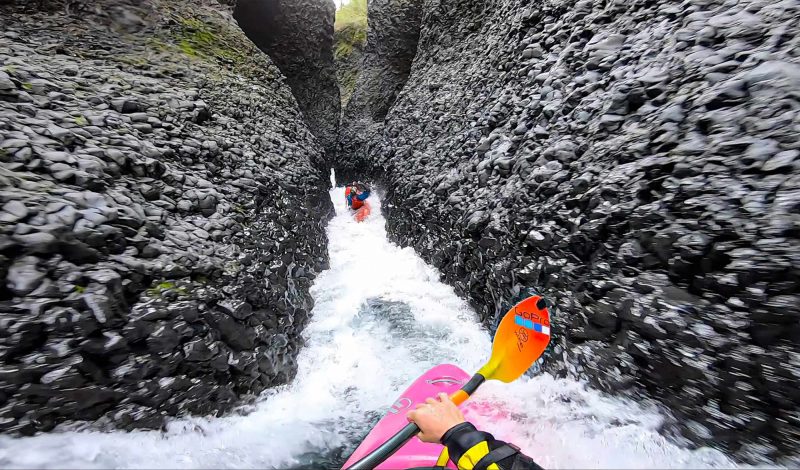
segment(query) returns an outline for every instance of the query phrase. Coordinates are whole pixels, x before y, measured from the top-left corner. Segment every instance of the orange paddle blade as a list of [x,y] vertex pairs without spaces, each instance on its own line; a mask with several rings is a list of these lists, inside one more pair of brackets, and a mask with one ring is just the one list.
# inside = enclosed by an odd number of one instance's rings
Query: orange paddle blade
[[546,348],[550,340],[550,317],[546,302],[541,296],[533,296],[524,300],[513,307],[506,314],[499,325],[493,341],[491,360],[478,372],[488,380],[493,379],[508,383],[520,377],[539,358]]

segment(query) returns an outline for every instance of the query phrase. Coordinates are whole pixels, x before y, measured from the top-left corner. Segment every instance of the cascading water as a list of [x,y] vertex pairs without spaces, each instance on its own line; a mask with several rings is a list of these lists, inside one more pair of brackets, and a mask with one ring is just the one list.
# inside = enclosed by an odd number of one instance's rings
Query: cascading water
[[[0,466],[19,468],[237,468],[338,467],[407,384],[431,366],[450,361],[471,373],[488,358],[491,345],[489,333],[480,326],[468,305],[439,280],[437,271],[423,262],[410,247],[401,249],[387,240],[378,197],[371,197],[372,215],[365,223],[355,223],[345,206],[342,187],[330,191],[338,213],[328,227],[331,267],[317,278],[312,290],[316,303],[311,320],[304,333],[307,342],[298,359],[299,372],[291,384],[268,391],[256,404],[237,415],[215,419],[195,418],[173,421],[165,433],[151,431],[131,432],[64,431],[25,438],[0,437]],[[734,463],[721,453],[710,449],[688,450],[675,445],[656,432],[663,418],[655,409],[629,400],[605,396],[573,380],[544,375],[507,384],[488,383],[473,397],[481,409],[493,411],[477,420],[477,426],[515,443],[546,468],[612,468],[734,467]]]

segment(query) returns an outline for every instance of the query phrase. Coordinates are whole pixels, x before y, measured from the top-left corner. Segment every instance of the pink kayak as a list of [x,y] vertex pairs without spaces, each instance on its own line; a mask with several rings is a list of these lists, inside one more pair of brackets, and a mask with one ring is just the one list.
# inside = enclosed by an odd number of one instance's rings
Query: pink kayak
[[[344,464],[344,470],[368,454],[408,424],[406,413],[428,398],[433,397],[442,392],[452,394],[471,378],[468,374],[456,366],[448,364],[443,364],[434,367],[416,380],[389,409],[385,416],[376,425]],[[387,460],[374,468],[379,469],[405,469],[419,467],[445,466],[452,469],[456,468],[443,452],[445,449],[442,445],[425,443],[414,437]],[[463,410],[469,420],[469,410]]]

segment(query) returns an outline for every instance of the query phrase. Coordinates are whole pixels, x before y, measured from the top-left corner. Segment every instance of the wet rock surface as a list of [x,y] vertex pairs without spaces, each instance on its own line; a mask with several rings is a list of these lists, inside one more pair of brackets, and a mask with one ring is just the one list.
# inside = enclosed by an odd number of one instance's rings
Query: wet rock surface
[[335,4],[329,0],[236,0],[234,15],[239,24],[250,39],[263,51],[269,55],[285,76],[310,128],[320,141],[329,157],[334,156],[341,106],[333,53]]
[[359,73],[363,52],[363,44],[351,47],[351,51],[337,58],[336,64],[337,70],[337,80],[341,93],[341,102],[344,109],[355,91],[356,81]]
[[245,398],[293,377],[301,330],[313,305],[307,287],[327,262],[323,225],[330,214],[323,151],[307,127],[277,67],[246,38],[233,21],[230,9],[215,1],[67,2],[51,10],[34,1],[0,6],[0,360],[0,431],[29,435],[68,420],[86,420],[125,428],[162,426],[166,416],[222,414]]
[[353,94],[344,111],[339,135],[336,164],[337,177],[345,181],[356,179],[359,174],[358,155],[367,152],[366,147],[369,143],[377,140],[381,134],[385,118],[401,91],[408,78],[413,60],[417,50],[422,12],[422,0],[373,0],[369,2],[367,39],[363,51]]
[[458,292],[469,297],[488,325],[508,306],[507,301],[530,287],[546,295],[557,305],[553,349],[546,366],[558,374],[581,374],[606,390],[624,390],[657,398],[678,417],[668,428],[699,444],[720,446],[747,460],[793,454],[800,439],[798,341],[800,337],[800,146],[800,63],[798,59],[800,2],[687,0],[682,2],[612,1],[545,1],[534,4],[510,0],[480,1],[427,2],[418,50],[409,79],[387,117],[381,136],[348,156],[385,183],[390,234],[401,244],[412,247],[437,266]]

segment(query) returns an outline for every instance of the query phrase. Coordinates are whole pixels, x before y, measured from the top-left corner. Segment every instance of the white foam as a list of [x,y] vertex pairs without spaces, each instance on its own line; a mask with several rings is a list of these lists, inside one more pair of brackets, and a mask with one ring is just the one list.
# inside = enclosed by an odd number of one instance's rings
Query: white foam
[[[488,356],[491,344],[488,332],[480,327],[468,305],[440,281],[437,271],[424,263],[411,249],[401,249],[387,241],[378,196],[371,197],[372,215],[365,223],[355,223],[345,207],[342,187],[330,191],[338,213],[328,227],[331,268],[319,276],[311,290],[316,302],[312,318],[304,333],[308,343],[298,356],[299,372],[293,383],[267,392],[249,414],[215,419],[183,419],[171,424],[168,432],[69,432],[45,434],[28,438],[0,437],[0,466],[22,468],[243,468],[269,468],[308,464],[310,456],[324,454],[341,447],[354,448],[371,423],[412,379],[436,363],[451,362],[473,372]],[[477,404],[492,412],[478,419],[478,426],[516,443],[543,465],[550,468],[622,467],[733,467],[733,463],[721,453],[707,449],[691,451],[674,445],[655,432],[661,418],[656,411],[628,400],[605,396],[574,381],[543,376],[507,384],[487,383],[475,398]],[[399,314],[377,314],[364,307],[366,301],[398,302]]]

